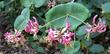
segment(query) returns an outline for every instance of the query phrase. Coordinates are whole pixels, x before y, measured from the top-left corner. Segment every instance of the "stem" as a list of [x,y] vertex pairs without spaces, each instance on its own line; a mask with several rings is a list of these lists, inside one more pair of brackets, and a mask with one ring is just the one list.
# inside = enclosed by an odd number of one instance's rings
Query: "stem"
[[33,39],[36,39],[34,40],[38,39],[37,34],[36,36],[36,32],[33,36]]

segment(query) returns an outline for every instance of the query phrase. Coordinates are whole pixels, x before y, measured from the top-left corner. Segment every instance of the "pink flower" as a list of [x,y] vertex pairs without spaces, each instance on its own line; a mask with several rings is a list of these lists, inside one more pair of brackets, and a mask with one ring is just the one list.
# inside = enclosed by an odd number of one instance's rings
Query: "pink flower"
[[54,30],[50,28],[48,31],[48,40],[51,41],[57,40],[58,35],[59,31],[55,30]]
[[65,33],[64,34],[61,41],[59,42],[65,45],[69,45],[72,39],[72,36],[74,36],[74,33],[68,31]]
[[54,30],[50,28],[48,31],[47,41],[48,39],[48,41],[53,43],[54,41],[54,44],[57,40],[57,42],[62,44],[65,45],[69,45],[71,41],[73,36],[74,36],[74,33],[73,32],[69,32],[69,31],[71,27],[69,22],[67,21],[66,20],[66,25],[64,29],[63,27],[63,29],[59,31],[60,30],[55,30],[54,28]]
[[56,30],[54,30],[50,28],[48,31],[48,35],[47,38],[49,42],[52,42],[57,41],[62,44],[66,45],[70,44],[71,41],[73,36],[74,36],[74,33],[72,32],[67,31],[62,34],[61,35],[60,31]]
[[64,45],[69,45],[72,39],[70,38],[63,37],[62,40],[61,44],[62,43]]
[[69,22],[67,20],[66,23],[66,29],[69,30],[70,30],[71,26]]
[[106,31],[106,26],[104,22],[104,20],[103,22],[100,18],[97,24],[96,23],[96,19],[97,15],[96,14],[93,18],[92,24],[94,25],[90,25],[92,26],[86,29],[86,30],[88,33],[97,32],[101,33]]
[[35,34],[38,33],[39,28],[38,30],[39,25],[37,19],[34,17],[33,16],[34,21],[30,20],[28,23],[27,27],[25,29],[26,32],[31,34]]
[[5,38],[7,41],[8,42],[16,43],[20,41],[21,40],[19,36],[21,35],[21,32],[20,32],[16,30],[15,29],[15,34],[11,32],[7,32],[4,34]]

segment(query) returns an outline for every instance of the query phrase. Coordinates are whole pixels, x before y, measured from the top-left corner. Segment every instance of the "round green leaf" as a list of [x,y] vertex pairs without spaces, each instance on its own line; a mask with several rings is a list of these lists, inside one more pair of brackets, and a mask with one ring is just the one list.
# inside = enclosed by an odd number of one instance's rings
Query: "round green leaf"
[[42,47],[38,47],[36,48],[37,52],[44,52],[44,48]]
[[89,10],[85,7],[82,5],[78,3],[69,3],[65,4],[61,4],[54,7],[47,12],[45,16],[46,16],[46,20],[47,22],[46,26],[49,27],[60,28],[65,26],[65,21],[67,16],[69,16],[68,19],[69,22],[71,23],[72,29],[76,29],[81,23],[82,25],[82,21],[83,22],[88,18],[89,14]]
[[91,0],[90,1],[90,3],[99,8],[101,8],[101,6],[102,4],[110,1],[110,0],[93,0],[95,1]]
[[30,18],[30,12],[29,8],[24,8],[21,13],[21,15],[22,15],[26,18]]
[[91,52],[95,53],[99,53],[103,51],[104,51],[104,47],[102,45],[98,44],[94,44],[89,48]]
[[30,7],[31,5],[31,0],[21,0],[22,5],[25,7]]
[[82,40],[82,44],[84,44],[84,46],[88,46],[92,45],[92,40],[91,39],[89,40]]
[[110,2],[109,2],[107,3],[106,3],[102,5],[102,9],[103,11],[108,13],[109,11],[110,13],[110,7],[107,6],[110,6]]
[[73,54],[77,52],[78,50],[79,52],[80,46],[80,42],[78,41],[73,41],[71,45],[72,45],[72,47],[63,49],[61,49],[62,54]]
[[79,36],[83,36],[87,33],[85,29],[86,29],[87,26],[85,25],[81,26],[80,26],[76,32],[76,35]]
[[38,52],[44,52],[45,49],[42,47],[41,47],[38,45],[32,42],[31,43],[31,47],[37,51]]
[[22,15],[21,15],[17,17],[14,23],[14,29],[16,29],[20,31],[24,30],[27,25],[27,24],[29,20],[27,17],[27,19]]
[[0,1],[0,8],[3,8],[4,6],[4,1]]
[[37,8],[41,6],[45,3],[46,0],[33,0],[33,5],[34,3],[36,8],[37,6]]
[[21,11],[21,15],[19,15],[16,19],[14,23],[14,29],[16,29],[20,31],[24,30],[27,25],[27,24],[29,20],[30,15],[30,11],[29,8],[24,8],[22,12]]

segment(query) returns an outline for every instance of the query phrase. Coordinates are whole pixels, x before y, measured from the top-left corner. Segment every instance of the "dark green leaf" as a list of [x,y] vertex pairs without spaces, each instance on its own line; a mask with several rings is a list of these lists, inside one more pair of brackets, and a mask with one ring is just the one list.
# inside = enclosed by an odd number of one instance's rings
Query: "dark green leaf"
[[102,13],[104,13],[104,17],[108,20],[108,25],[110,22],[109,23],[110,20],[110,7],[107,6],[110,6],[110,2],[106,2],[108,3],[104,3],[102,6]]
[[79,36],[83,36],[87,33],[85,29],[86,29],[87,26],[85,25],[81,26],[80,26],[76,32],[76,35]]
[[44,52],[44,48],[37,45],[38,44],[32,43],[31,44],[32,48],[34,49],[38,52]]
[[33,0],[33,5],[34,3],[36,8],[37,8],[41,6],[45,3],[46,0]]
[[84,46],[88,46],[92,45],[92,40],[82,40],[82,44],[84,44]]
[[22,5],[25,7],[30,7],[31,5],[31,0],[21,0]]
[[98,44],[94,44],[89,48],[91,52],[95,53],[99,53],[103,51],[104,51],[104,47],[102,45]]
[[37,47],[36,51],[37,49],[37,52],[44,52],[44,48],[42,47]]
[[107,3],[103,4],[102,6],[102,10],[107,13],[110,12],[110,7],[107,6],[110,6],[110,2]]
[[80,42],[78,41],[74,41],[74,43],[73,41],[71,45],[73,46],[68,48],[62,49],[61,50],[62,54],[73,54],[77,52],[78,50],[79,52],[80,46]]
[[0,8],[3,8],[4,6],[4,1],[0,1]]
[[99,8],[101,8],[101,5],[104,3],[109,2],[109,0],[93,0],[95,1],[91,0],[91,3],[95,6]]

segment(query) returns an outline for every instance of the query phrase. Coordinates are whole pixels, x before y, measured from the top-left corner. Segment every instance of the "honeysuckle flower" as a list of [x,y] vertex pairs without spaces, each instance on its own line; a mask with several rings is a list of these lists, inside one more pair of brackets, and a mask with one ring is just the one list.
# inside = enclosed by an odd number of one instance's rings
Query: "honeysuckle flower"
[[22,42],[22,45],[25,41],[23,40],[25,40],[21,34],[21,32],[20,32],[15,29],[15,30],[14,34],[13,32],[7,32],[4,34],[5,38],[6,41],[9,42],[17,44],[17,43]]
[[64,45],[69,45],[71,41],[73,36],[74,36],[74,33],[69,31],[70,27],[71,29],[69,22],[66,22],[66,24],[65,29],[64,27],[61,31],[50,28],[48,31],[48,34],[47,39],[49,42],[53,42],[56,41]]
[[35,20],[29,20],[27,27],[25,29],[26,32],[31,34],[35,34],[38,33],[39,28],[38,30],[39,25],[37,20],[34,16],[33,19]]
[[63,36],[62,34],[62,40],[61,38],[60,43],[64,44],[65,45],[69,45],[72,39],[72,36],[74,36],[74,33],[72,32],[67,31],[66,34],[65,32]]
[[58,35],[59,31],[58,30],[54,30],[50,28],[48,31],[48,37],[47,37],[49,41],[52,41],[57,40]]
[[69,22],[67,21],[69,20],[66,20],[66,24],[65,28],[62,29],[61,33],[63,33],[68,30],[70,30],[71,26]]
[[103,22],[101,18],[99,18],[98,23],[96,23],[96,19],[97,15],[96,14],[93,18],[92,25],[90,27],[86,28],[86,31],[89,33],[97,32],[101,33],[106,31],[106,26],[104,20]]
[[66,22],[66,27],[64,27],[68,30],[70,30],[71,26],[69,22],[67,20]]

